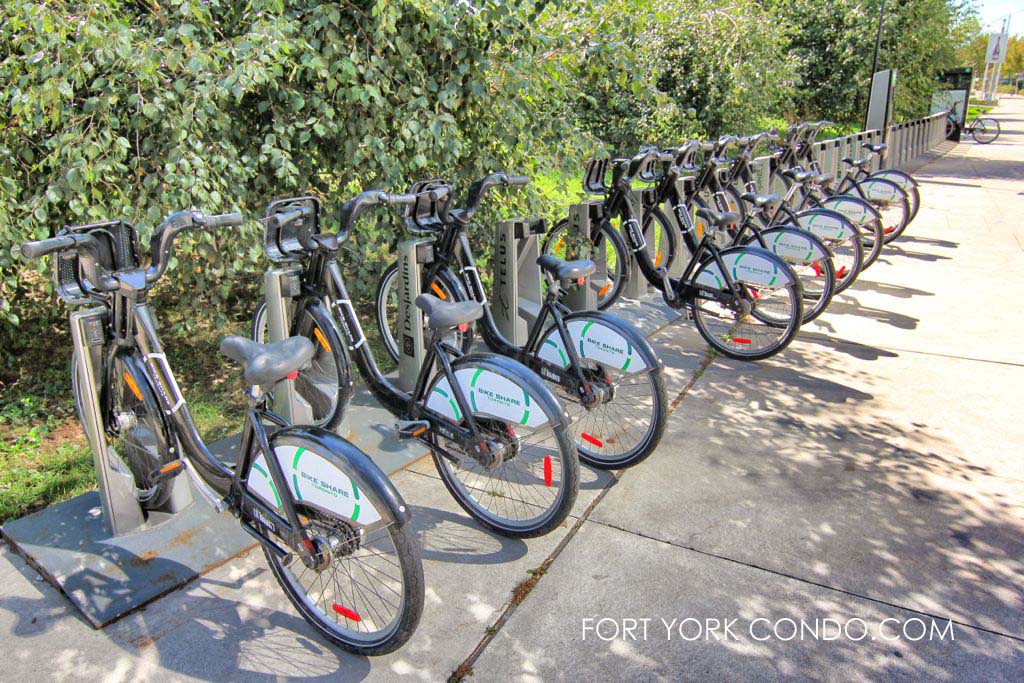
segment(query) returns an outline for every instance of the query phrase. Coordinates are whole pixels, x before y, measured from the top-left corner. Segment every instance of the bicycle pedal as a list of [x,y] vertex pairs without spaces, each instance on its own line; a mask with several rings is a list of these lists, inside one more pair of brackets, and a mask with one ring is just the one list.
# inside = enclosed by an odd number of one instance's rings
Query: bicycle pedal
[[430,423],[425,420],[400,420],[395,423],[396,434],[399,439],[411,439],[420,437],[428,431],[430,427]]
[[184,460],[179,459],[170,462],[164,465],[150,473],[149,480],[153,485],[157,484],[172,478],[180,474],[185,471],[185,465]]

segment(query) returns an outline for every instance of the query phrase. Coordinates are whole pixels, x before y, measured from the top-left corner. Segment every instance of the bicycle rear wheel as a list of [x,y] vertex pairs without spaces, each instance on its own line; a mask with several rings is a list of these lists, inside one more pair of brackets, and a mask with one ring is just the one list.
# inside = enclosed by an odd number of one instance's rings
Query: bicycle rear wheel
[[[722,257],[728,267],[735,267],[734,281],[742,283],[742,293],[725,292],[726,281],[714,260],[706,261],[697,271],[693,281],[700,289],[689,305],[698,331],[712,347],[729,357],[744,360],[759,360],[772,356],[786,348],[799,330],[802,317],[802,295],[798,277],[784,261],[764,250],[745,247],[734,247],[721,252]],[[738,267],[744,257],[748,258],[747,268],[755,262],[768,261],[768,267],[761,269],[776,277],[775,284],[768,284],[758,277],[749,277]]]
[[1000,133],[1000,125],[997,120],[990,118],[977,118],[971,127],[971,134],[974,140],[980,144],[988,144],[997,139]]
[[294,552],[282,557],[264,543],[263,550],[272,572],[287,597],[307,622],[334,644],[350,652],[366,656],[382,655],[397,650],[411,637],[421,617],[424,599],[424,583],[419,547],[409,526],[392,523],[365,533],[346,521],[300,503],[298,511],[315,539],[321,566],[309,569]]
[[[822,314],[831,302],[836,289],[836,272],[829,250],[823,241],[809,231],[799,228],[795,226],[780,226],[762,231],[763,238],[771,251],[784,259],[796,274],[800,281],[803,299],[803,308],[802,323],[808,323]],[[747,239],[747,244],[757,245],[755,236]]]

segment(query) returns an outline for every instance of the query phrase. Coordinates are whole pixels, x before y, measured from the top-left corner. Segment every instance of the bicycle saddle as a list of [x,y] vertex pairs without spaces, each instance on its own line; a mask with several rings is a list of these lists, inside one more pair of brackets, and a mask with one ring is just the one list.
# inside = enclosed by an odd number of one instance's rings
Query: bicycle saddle
[[733,224],[737,224],[741,221],[739,214],[735,212],[716,212],[707,208],[701,207],[695,211],[696,216],[702,218],[709,223],[721,227]]
[[295,336],[275,343],[263,344],[238,336],[229,336],[222,340],[219,348],[223,355],[240,364],[244,369],[244,378],[247,385],[268,388],[285,379],[308,363],[312,359],[315,349],[312,342],[304,337]]
[[805,171],[798,168],[791,168],[783,171],[783,174],[791,178],[796,182],[802,184],[814,181],[819,175],[813,171]]
[[444,301],[430,294],[420,294],[415,300],[415,305],[428,317],[427,326],[431,329],[448,329],[477,320],[483,316],[483,305],[475,301],[451,302]]
[[759,208],[762,208],[779,201],[780,197],[778,194],[772,194],[762,195],[752,192],[748,192],[741,195],[741,199]]
[[819,174],[815,182],[821,185],[827,185],[832,182],[835,178],[835,174],[831,173],[823,173]]
[[556,279],[561,281],[566,280],[577,280],[592,275],[596,270],[596,264],[590,260],[564,261],[552,255],[544,255],[537,259],[537,264]]
[[887,150],[888,146],[886,143],[873,144],[871,143],[864,143],[863,148],[873,153],[878,154],[882,154]]
[[841,160],[846,164],[851,166],[860,167],[865,167],[871,163],[871,158],[867,157],[859,159],[853,159],[850,157],[845,157]]

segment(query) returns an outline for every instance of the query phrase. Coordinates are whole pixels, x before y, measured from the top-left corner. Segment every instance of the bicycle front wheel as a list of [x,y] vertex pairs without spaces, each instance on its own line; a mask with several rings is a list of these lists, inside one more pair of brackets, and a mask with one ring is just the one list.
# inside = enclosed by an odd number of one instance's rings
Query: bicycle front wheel
[[[397,262],[391,264],[385,271],[380,280],[376,293],[376,318],[379,331],[386,350],[394,361],[399,361],[399,349],[397,333],[401,298],[401,286]],[[434,282],[424,283],[421,291],[431,294],[444,301],[455,302],[464,301],[468,298],[457,278],[448,268],[440,272]],[[474,325],[469,325],[465,333],[453,328],[444,336],[444,340],[464,353],[468,352],[472,346],[474,335]],[[429,340],[432,333],[424,323],[424,338]]]
[[1000,133],[1000,125],[997,120],[990,118],[980,118],[975,120],[971,128],[971,134],[974,140],[980,144],[988,144],[996,140]]
[[[346,346],[342,340],[334,322],[321,306],[306,308],[299,312],[292,328],[292,334],[308,338],[315,347],[314,357],[307,366],[299,370],[295,383],[295,390],[299,397],[309,405],[312,425],[332,430],[340,425],[352,393],[351,368]],[[259,343],[270,342],[268,317],[265,302],[257,310],[253,318],[252,338]]]
[[562,260],[591,259],[597,264],[598,270],[590,279],[591,287],[596,293],[598,310],[604,310],[614,304],[620,296],[628,275],[627,267],[629,255],[622,237],[607,221],[602,221],[598,227],[591,225],[594,237],[588,244],[584,244],[581,238],[570,235],[567,219],[562,219],[549,231],[542,245],[542,254],[550,254]]

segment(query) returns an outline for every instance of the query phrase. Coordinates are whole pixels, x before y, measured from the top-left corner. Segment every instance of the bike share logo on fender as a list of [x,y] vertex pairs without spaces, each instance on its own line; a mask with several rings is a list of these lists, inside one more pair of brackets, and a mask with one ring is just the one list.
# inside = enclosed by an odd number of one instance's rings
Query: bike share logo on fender
[[584,343],[591,345],[600,350],[610,354],[622,356],[627,354],[626,350],[619,346],[615,346],[588,334],[584,339]]

